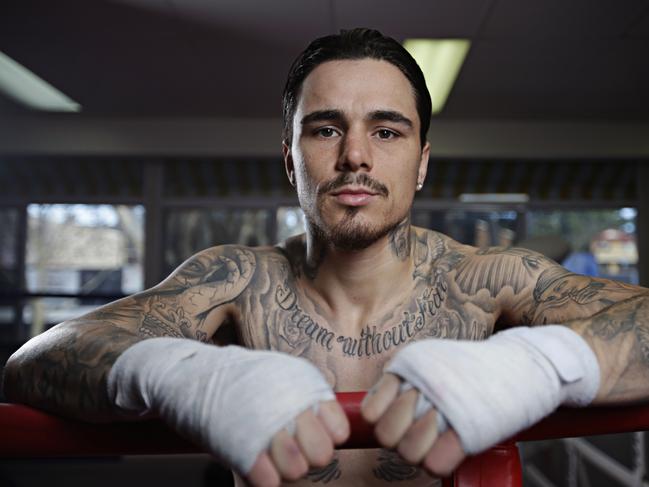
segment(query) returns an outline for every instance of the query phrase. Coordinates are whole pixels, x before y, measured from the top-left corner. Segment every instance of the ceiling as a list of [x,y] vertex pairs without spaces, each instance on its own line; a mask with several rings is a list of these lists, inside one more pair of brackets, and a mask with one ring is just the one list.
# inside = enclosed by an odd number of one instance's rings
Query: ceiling
[[[328,0],[3,0],[0,4],[0,49],[81,104],[84,111],[77,117],[210,117],[277,118],[280,114],[280,97],[289,64],[312,38],[356,26],[374,27],[400,40],[409,37],[459,37],[472,39],[471,49],[444,111],[435,118],[446,120],[495,119],[649,121],[649,0]],[[0,94],[0,116],[11,117],[30,113]]]

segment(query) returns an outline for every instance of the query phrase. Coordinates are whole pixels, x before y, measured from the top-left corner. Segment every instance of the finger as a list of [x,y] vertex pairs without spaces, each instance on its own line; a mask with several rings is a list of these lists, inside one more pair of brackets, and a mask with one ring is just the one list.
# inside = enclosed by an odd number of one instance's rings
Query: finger
[[465,459],[465,454],[461,446],[460,440],[454,430],[446,430],[438,439],[425,457],[422,465],[433,475],[446,476],[450,475],[459,465]]
[[325,427],[312,411],[308,410],[298,416],[296,423],[296,431],[295,438],[309,466],[318,467],[323,467],[327,465],[333,455],[333,441]]
[[318,411],[318,416],[324,425],[333,441],[337,445],[341,444],[347,440],[350,434],[350,428],[349,421],[342,407],[336,400],[320,403]]
[[437,427],[437,411],[432,409],[415,421],[405,434],[399,443],[397,450],[402,457],[411,464],[419,464],[433,446],[438,436]]
[[383,415],[390,405],[398,395],[401,381],[397,376],[388,373],[383,375],[377,383],[368,393],[363,400],[361,407],[361,414],[366,421],[373,424]]
[[285,430],[282,430],[274,436],[269,450],[271,458],[279,474],[283,479],[291,481],[297,480],[306,474],[308,470],[308,465],[295,439]]
[[281,480],[280,476],[267,453],[265,451],[259,455],[250,472],[246,477],[246,480],[249,485],[253,487],[279,487]]
[[376,424],[375,433],[377,439],[381,445],[388,448],[392,448],[396,446],[411,426],[413,422],[414,418],[415,407],[418,395],[418,391],[414,389],[410,389],[397,397],[389,406]]

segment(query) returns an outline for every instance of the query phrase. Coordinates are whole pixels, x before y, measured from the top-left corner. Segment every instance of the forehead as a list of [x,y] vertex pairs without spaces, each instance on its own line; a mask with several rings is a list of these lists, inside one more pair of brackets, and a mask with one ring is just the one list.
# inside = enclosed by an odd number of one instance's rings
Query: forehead
[[387,61],[372,59],[361,59],[359,60],[338,60],[325,62],[317,66],[304,80],[297,105],[297,113],[307,114],[315,110],[330,109],[338,109],[346,113],[359,111],[365,113],[379,109],[387,109],[401,112],[418,121],[414,91],[409,81],[397,67]]

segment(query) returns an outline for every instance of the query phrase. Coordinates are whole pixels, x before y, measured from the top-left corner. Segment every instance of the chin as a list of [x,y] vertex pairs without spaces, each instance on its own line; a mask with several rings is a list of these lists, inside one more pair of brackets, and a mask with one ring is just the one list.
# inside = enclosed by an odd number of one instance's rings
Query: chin
[[359,251],[367,248],[376,242],[388,235],[392,229],[396,227],[402,219],[399,219],[393,222],[387,222],[385,218],[377,218],[379,223],[375,223],[367,220],[364,216],[359,214],[358,208],[349,208],[338,222],[326,229],[322,228],[316,228],[316,232],[323,240],[331,243],[336,248],[345,251]]

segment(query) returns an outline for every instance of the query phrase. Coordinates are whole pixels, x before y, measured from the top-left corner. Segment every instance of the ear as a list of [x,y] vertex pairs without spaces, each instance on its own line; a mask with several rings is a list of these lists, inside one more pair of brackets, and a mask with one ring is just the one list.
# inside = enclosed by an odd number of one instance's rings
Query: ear
[[422,150],[419,166],[418,173],[417,182],[423,185],[426,177],[428,165],[430,154],[430,143],[426,142]]
[[288,178],[291,185],[295,188],[295,174],[293,160],[291,150],[285,140],[282,144],[282,149],[284,161],[285,169]]

